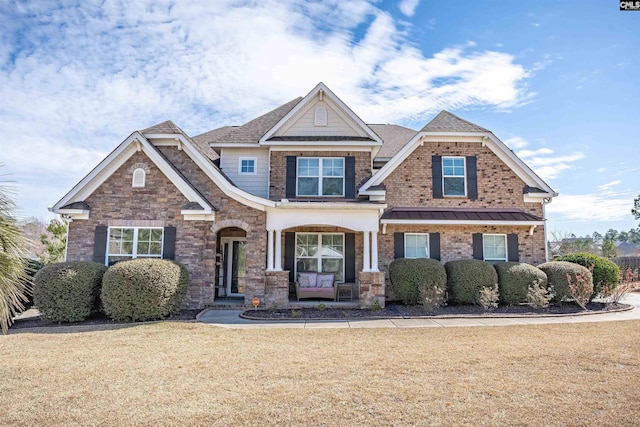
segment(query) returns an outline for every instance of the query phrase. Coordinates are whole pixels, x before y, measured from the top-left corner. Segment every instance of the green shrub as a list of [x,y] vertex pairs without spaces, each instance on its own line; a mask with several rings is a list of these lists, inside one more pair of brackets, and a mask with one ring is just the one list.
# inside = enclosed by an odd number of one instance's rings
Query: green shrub
[[139,321],[161,319],[179,312],[187,290],[189,280],[186,268],[182,265],[173,261],[158,259],[136,259],[120,262],[110,267],[103,277],[101,297],[105,313],[117,321]]
[[547,278],[545,273],[539,269],[531,265],[525,263],[511,262],[502,262],[494,264],[498,277],[500,301],[510,305],[515,305],[527,303],[527,295],[530,286],[537,282],[539,287],[546,288],[547,284]]
[[569,278],[574,281],[576,281],[579,275],[586,275],[591,281],[592,278],[591,272],[586,268],[578,264],[564,261],[552,261],[538,266],[547,276],[549,286],[555,295],[552,301],[556,303],[563,301],[565,299],[570,298],[569,287]]
[[28,299],[25,301],[21,301],[24,307],[21,311],[25,311],[33,307],[34,303],[33,298],[33,280],[35,275],[45,264],[37,260],[25,258],[23,261],[25,268],[26,274],[25,287],[25,291],[24,296]]
[[436,260],[425,258],[409,259],[401,258],[393,261],[389,267],[389,275],[392,286],[395,293],[405,304],[416,304],[420,298],[420,289],[438,287],[444,290],[446,286],[446,273],[444,268],[440,262]]
[[604,257],[589,253],[582,252],[564,255],[556,258],[556,261],[565,261],[578,264],[592,270],[594,288],[594,292],[591,299],[600,294],[605,288],[609,289],[613,288],[617,285],[620,271],[619,267],[612,261]]
[[449,294],[449,301],[460,304],[477,304],[482,288],[493,288],[498,282],[497,274],[493,266],[489,263],[484,261],[472,259],[466,260],[456,260],[447,262],[445,266],[447,277],[447,287]]
[[35,274],[34,281],[34,303],[43,318],[53,322],[75,322],[84,320],[89,316],[99,291],[102,278],[107,268],[104,264],[86,261],[73,261],[46,265]]

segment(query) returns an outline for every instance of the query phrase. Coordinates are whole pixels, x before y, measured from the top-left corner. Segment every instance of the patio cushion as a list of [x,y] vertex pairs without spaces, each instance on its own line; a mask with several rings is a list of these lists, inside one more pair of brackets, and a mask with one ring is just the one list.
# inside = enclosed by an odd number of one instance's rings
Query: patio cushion
[[333,287],[334,281],[334,274],[318,274],[317,279],[317,287],[328,288],[329,288]]
[[309,273],[298,273],[298,281],[299,285],[301,288],[305,288],[316,287],[317,279],[318,274],[316,273],[311,272]]

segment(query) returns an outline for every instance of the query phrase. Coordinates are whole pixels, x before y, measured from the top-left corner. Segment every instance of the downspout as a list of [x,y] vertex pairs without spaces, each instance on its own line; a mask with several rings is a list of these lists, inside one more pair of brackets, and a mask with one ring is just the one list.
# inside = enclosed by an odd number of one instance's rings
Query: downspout
[[544,230],[544,235],[545,257],[545,262],[549,262],[549,253],[547,234],[548,233],[547,226],[547,221],[545,208],[546,204],[551,203],[552,199],[550,198],[545,198],[542,202],[542,208],[543,220],[545,221]]

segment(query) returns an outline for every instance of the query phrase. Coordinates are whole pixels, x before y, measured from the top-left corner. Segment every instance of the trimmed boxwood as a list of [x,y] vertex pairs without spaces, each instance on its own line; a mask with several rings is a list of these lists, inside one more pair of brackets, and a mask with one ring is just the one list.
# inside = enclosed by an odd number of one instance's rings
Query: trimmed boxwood
[[179,312],[188,287],[189,280],[186,268],[182,265],[173,261],[158,259],[136,259],[120,262],[110,267],[103,278],[101,298],[105,313],[115,321],[140,321],[160,319]]
[[389,267],[389,276],[395,294],[406,304],[415,304],[419,302],[420,288],[431,288],[438,287],[444,291],[447,282],[446,271],[440,262],[436,260],[427,258],[407,259],[401,258],[393,261]]
[[100,288],[102,277],[107,269],[103,264],[87,261],[73,261],[46,265],[35,274],[34,281],[34,288],[33,292],[35,305],[44,319],[53,322],[75,322],[84,320],[90,315]]
[[565,261],[553,261],[542,264],[537,267],[547,275],[548,284],[552,289],[555,295],[552,301],[556,303],[561,302],[563,299],[570,298],[569,293],[569,284],[567,274],[575,281],[577,274],[585,274],[592,282],[592,274],[588,269],[578,264]]
[[583,252],[564,255],[556,258],[556,261],[565,261],[578,264],[592,270],[594,289],[593,298],[602,292],[603,288],[609,288],[614,289],[617,285],[619,277],[620,269],[617,264],[606,258],[590,253]]
[[480,260],[470,259],[449,261],[445,264],[445,268],[447,275],[447,286],[449,301],[459,304],[477,304],[480,290],[485,287],[494,287],[498,282],[498,277],[495,269],[490,263]]
[[543,271],[531,265],[525,263],[511,262],[499,262],[494,265],[498,278],[500,301],[510,305],[514,305],[527,303],[527,294],[529,287],[538,281],[539,285],[546,288],[547,286],[547,276]]

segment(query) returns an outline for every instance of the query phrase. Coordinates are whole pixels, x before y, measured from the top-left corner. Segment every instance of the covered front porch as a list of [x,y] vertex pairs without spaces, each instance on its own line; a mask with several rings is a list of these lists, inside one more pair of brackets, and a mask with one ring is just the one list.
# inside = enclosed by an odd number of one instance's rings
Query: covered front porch
[[[275,209],[267,211],[267,267],[265,273],[265,298],[277,306],[298,307],[335,304],[346,307],[368,307],[376,301],[384,307],[385,294],[384,273],[378,270],[378,219],[382,205],[347,202],[322,204],[314,203],[295,203],[281,204]],[[295,285],[299,280],[299,273],[332,274],[334,279],[335,295],[322,292],[323,298],[315,298],[307,293],[302,297]]]

